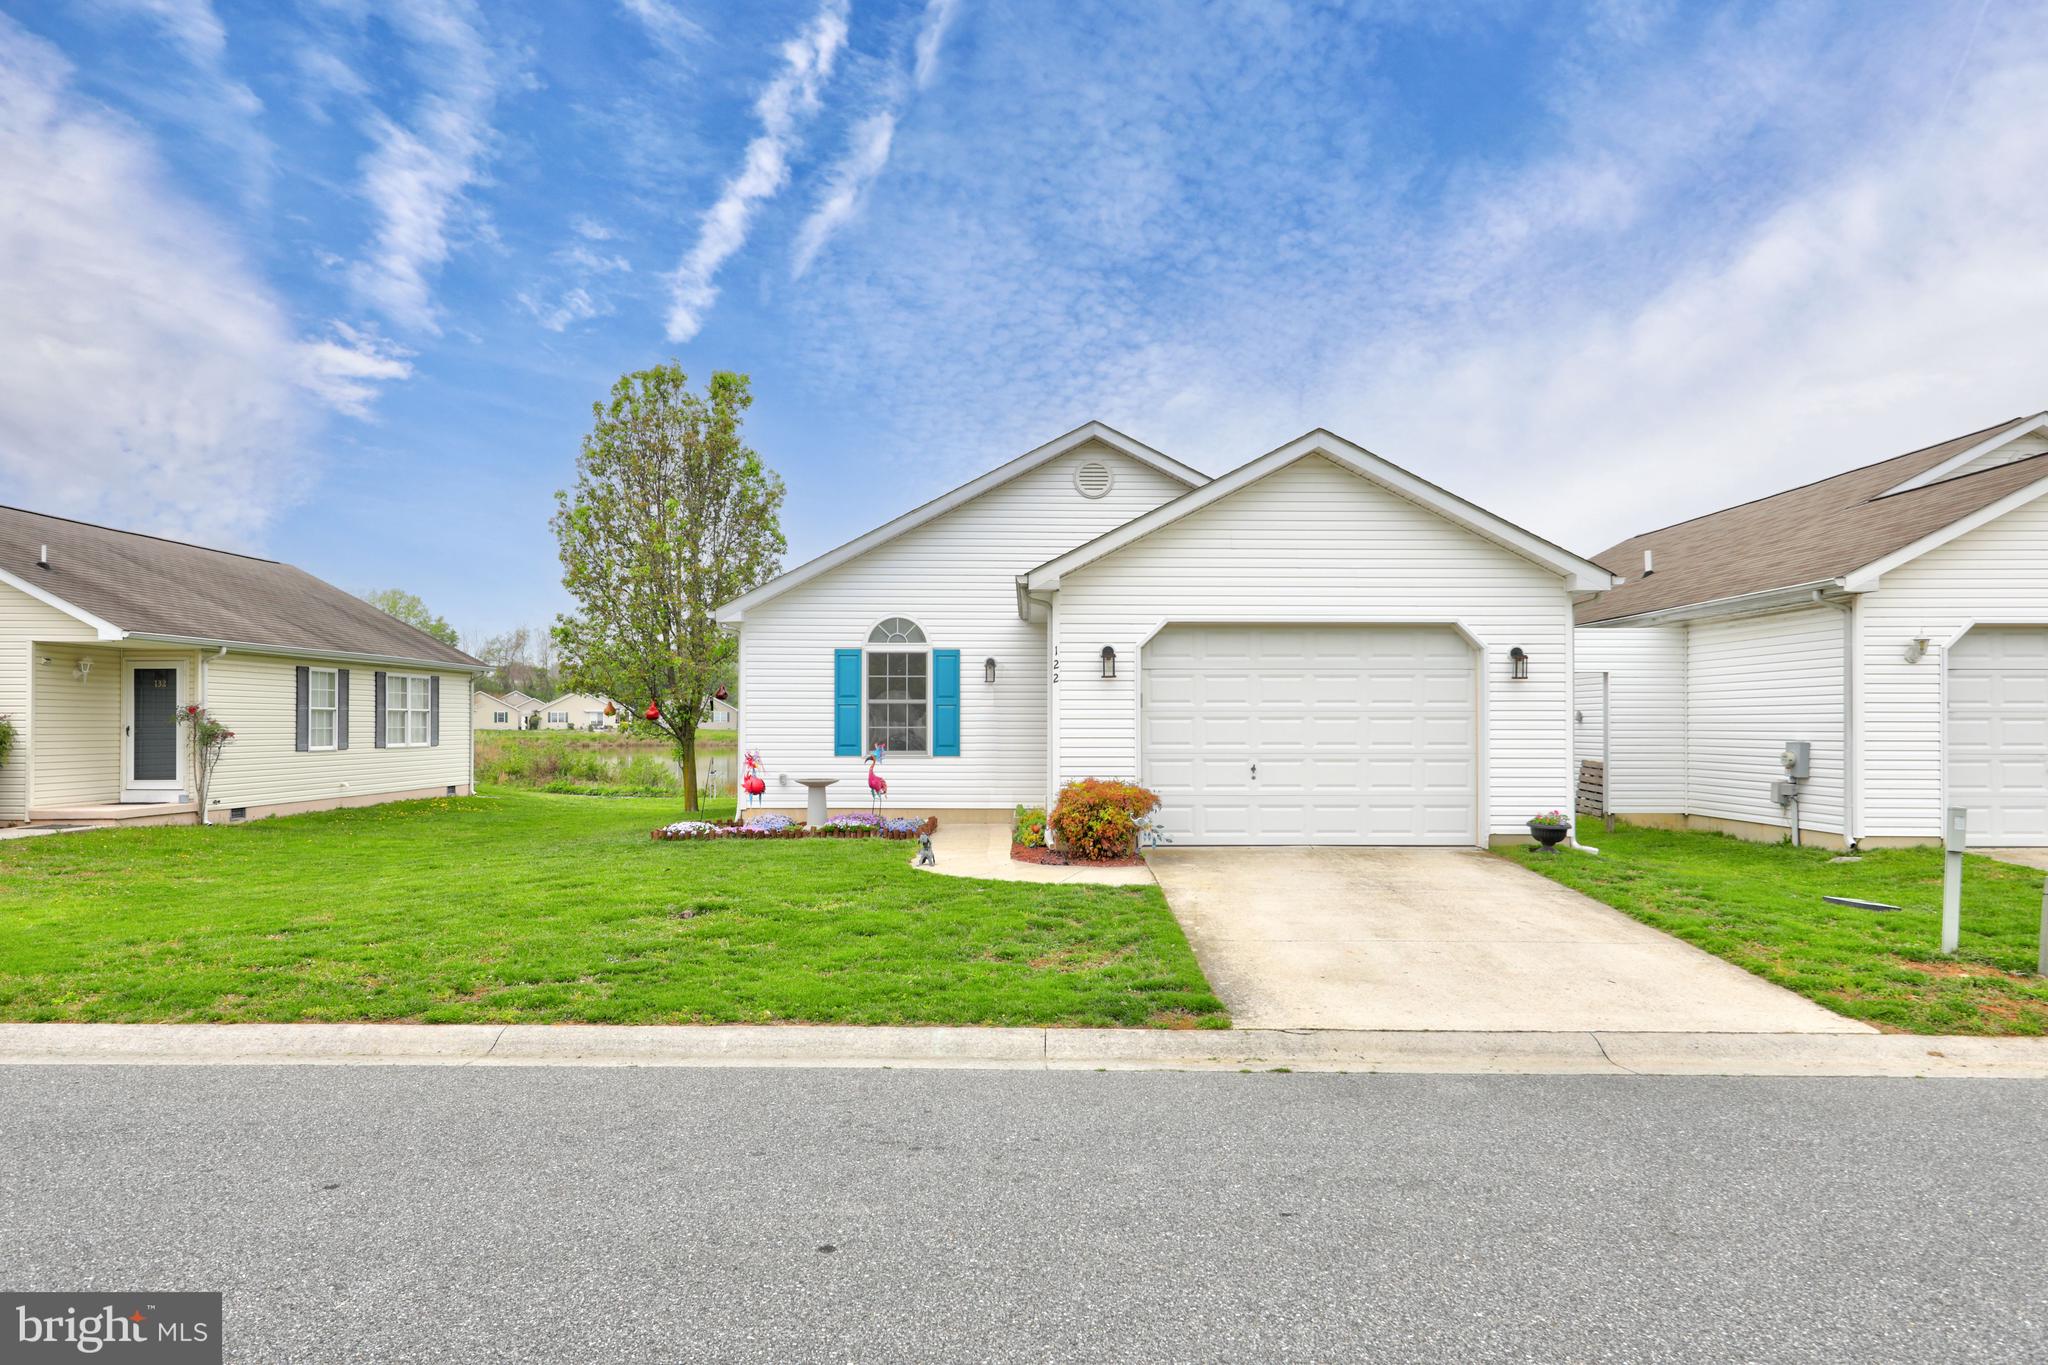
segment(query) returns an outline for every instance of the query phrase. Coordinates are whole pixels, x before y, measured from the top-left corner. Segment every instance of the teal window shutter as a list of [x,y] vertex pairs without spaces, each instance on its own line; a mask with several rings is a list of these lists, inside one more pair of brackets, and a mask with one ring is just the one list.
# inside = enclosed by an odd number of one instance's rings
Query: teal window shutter
[[834,686],[834,751],[836,756],[857,756],[861,751],[860,701],[862,650],[855,648],[835,649]]
[[932,754],[936,757],[956,757],[960,755],[961,654],[957,649],[933,650],[933,705]]

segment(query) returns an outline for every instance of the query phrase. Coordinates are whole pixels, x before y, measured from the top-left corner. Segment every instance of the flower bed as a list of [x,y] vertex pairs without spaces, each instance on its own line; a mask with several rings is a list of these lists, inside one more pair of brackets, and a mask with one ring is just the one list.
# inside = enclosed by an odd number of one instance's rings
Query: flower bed
[[905,841],[937,830],[937,818],[880,817],[866,813],[854,813],[834,817],[818,827],[808,826],[781,815],[759,814],[745,820],[723,821],[679,821],[652,831],[651,837],[658,840],[845,838],[876,838]]
[[1143,858],[1137,855],[1092,860],[1072,858],[1050,847],[1012,843],[1011,860],[1045,866],[1107,867],[1132,867],[1145,865]]

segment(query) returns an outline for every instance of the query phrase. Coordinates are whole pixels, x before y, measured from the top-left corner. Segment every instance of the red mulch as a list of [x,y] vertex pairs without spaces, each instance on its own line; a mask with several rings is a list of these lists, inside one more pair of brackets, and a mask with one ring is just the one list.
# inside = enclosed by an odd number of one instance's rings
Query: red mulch
[[1143,865],[1143,859],[1135,855],[1120,859],[1098,860],[1073,859],[1049,847],[1029,847],[1013,842],[1011,856],[1015,861],[1051,866],[1114,867],[1131,867]]

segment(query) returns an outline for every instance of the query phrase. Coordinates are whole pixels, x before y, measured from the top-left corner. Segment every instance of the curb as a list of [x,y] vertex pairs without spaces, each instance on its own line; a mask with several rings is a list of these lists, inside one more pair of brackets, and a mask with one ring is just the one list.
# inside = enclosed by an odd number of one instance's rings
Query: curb
[[1593,1032],[1491,1033],[1249,1029],[1189,1031],[1094,1029],[722,1025],[694,1026],[306,1024],[0,1024],[0,1065],[292,1065],[805,1067],[1075,1070],[1273,1070],[1501,1075],[1837,1076],[2048,1079],[2048,1038],[1949,1037],[1890,1034],[1729,1034]]

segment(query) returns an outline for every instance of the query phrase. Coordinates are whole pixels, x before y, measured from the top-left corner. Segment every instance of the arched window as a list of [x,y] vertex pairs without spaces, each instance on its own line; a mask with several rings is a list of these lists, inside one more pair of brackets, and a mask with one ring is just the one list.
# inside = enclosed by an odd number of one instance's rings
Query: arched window
[[927,639],[920,627],[910,619],[898,616],[889,618],[880,623],[870,632],[869,643],[879,645],[924,645]]
[[866,740],[869,750],[880,744],[897,753],[927,753],[930,749],[930,658],[925,633],[913,620],[898,616],[881,621],[869,634],[866,655]]

